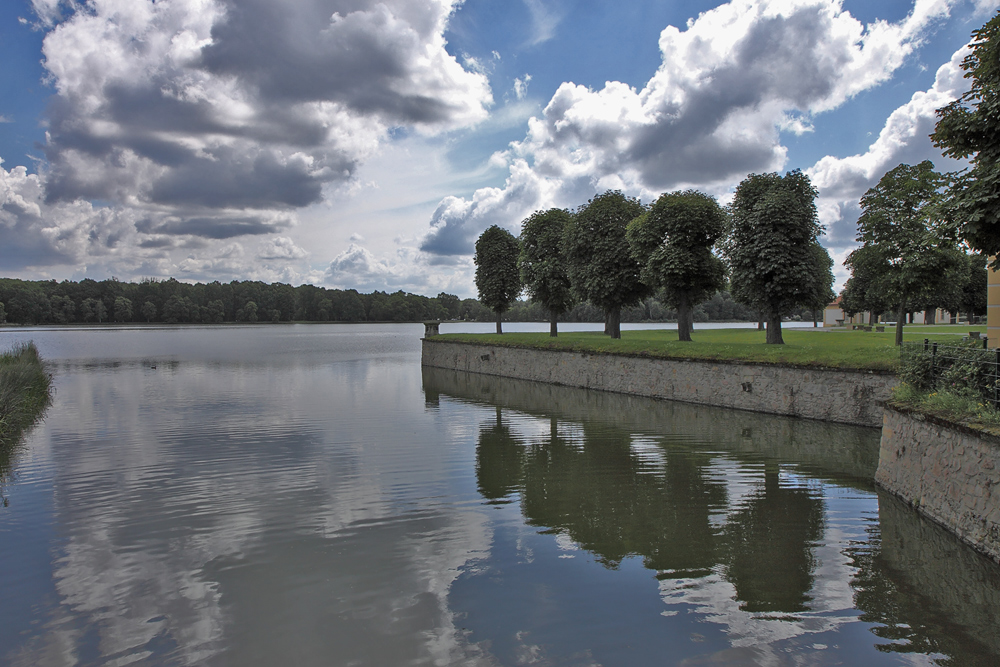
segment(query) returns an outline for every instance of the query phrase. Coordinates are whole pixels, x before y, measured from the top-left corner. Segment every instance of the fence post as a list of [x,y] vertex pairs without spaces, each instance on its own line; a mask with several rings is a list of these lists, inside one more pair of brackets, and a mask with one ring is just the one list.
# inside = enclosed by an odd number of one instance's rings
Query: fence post
[[929,339],[924,338],[924,351],[927,351],[929,346]]
[[932,346],[931,363],[931,375],[932,389],[936,389],[937,384],[936,371],[936,358],[938,343],[934,342]]

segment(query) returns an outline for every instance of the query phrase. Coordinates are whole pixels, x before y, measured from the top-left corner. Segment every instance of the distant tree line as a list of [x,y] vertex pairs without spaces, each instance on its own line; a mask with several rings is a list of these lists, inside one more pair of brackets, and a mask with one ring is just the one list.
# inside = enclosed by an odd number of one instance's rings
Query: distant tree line
[[51,324],[120,322],[193,323],[311,321],[322,322],[409,322],[430,319],[474,319],[483,308],[473,298],[463,302],[457,296],[443,293],[434,298],[403,292],[388,293],[379,291],[366,294],[353,290],[328,289],[311,285],[292,286],[287,284],[246,281],[200,283],[188,284],[173,279],[161,280],[148,279],[135,283],[116,280],[32,281],[4,278],[0,282],[0,322],[27,324]]
[[[0,323],[35,324],[111,323],[211,323],[234,322],[412,322],[435,319],[491,322],[495,317],[494,312],[475,299],[444,293],[429,297],[399,291],[394,293],[376,291],[366,294],[353,290],[328,289],[311,285],[292,286],[287,284],[243,281],[184,284],[174,279],[160,280],[149,279],[134,283],[116,280],[36,281],[0,278]],[[721,291],[694,312],[694,321],[749,321],[756,318],[750,310],[734,302],[727,293]],[[676,319],[677,313],[656,299],[648,299],[623,311],[622,318],[625,322],[670,321]],[[517,300],[505,314],[505,321],[547,321],[550,314],[537,303]],[[579,303],[563,314],[560,319],[567,322],[598,322],[603,320],[603,313],[590,303]]]

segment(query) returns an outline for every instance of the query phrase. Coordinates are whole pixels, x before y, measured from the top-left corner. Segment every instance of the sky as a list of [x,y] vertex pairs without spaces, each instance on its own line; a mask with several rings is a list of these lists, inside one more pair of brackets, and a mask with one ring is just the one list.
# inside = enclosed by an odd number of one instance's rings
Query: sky
[[493,223],[519,234],[520,222],[537,209],[577,207],[610,188],[650,202],[664,192],[696,187],[727,204],[735,187],[747,174],[802,169],[819,191],[817,205],[839,287],[848,275],[841,262],[854,246],[859,197],[892,167],[931,159],[942,172],[963,167],[930,145],[936,111],[968,89],[960,66],[971,33],[996,13],[1000,0],[771,0],[730,2],[641,0],[243,0],[3,0],[0,17],[0,276],[28,279],[100,279],[258,280],[345,288],[475,296],[473,253],[477,236]]

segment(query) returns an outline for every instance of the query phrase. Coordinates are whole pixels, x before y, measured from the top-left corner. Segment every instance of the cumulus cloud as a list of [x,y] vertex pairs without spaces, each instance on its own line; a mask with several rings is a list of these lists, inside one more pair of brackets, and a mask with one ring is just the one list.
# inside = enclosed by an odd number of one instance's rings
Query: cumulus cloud
[[822,222],[827,226],[827,243],[836,249],[854,244],[855,223],[860,214],[858,201],[865,191],[876,184],[884,173],[901,163],[915,164],[935,154],[940,158],[934,161],[938,170],[951,170],[962,166],[958,162],[940,157],[940,153],[932,147],[929,137],[936,124],[936,110],[946,105],[968,88],[968,81],[963,78],[961,63],[967,53],[966,46],[953,53],[952,58],[938,69],[933,86],[928,90],[915,92],[909,101],[892,112],[876,140],[865,153],[839,158],[827,155],[806,171],[820,193],[818,205]]
[[305,257],[309,254],[305,250],[297,246],[292,239],[285,237],[277,237],[267,241],[262,244],[258,253],[258,258],[267,260],[300,259]]
[[[34,0],[38,21],[50,28],[43,45],[44,64],[58,93],[50,109],[47,140],[46,199],[51,202],[97,199],[143,207],[182,207],[181,219],[156,228],[157,233],[219,235],[275,232],[274,214],[321,201],[325,186],[350,180],[359,163],[373,153],[392,127],[408,127],[427,134],[469,126],[484,118],[492,99],[486,77],[463,68],[445,49],[444,31],[455,0],[434,0],[418,5],[404,1],[178,0],[174,2],[91,3],[84,7],[45,0]],[[208,220],[239,212],[243,226],[228,224],[223,232]]]
[[513,229],[524,214],[538,207],[578,205],[601,189],[618,188],[649,198],[665,190],[692,185],[715,192],[724,192],[749,172],[781,169],[787,159],[780,132],[807,133],[813,115],[834,109],[861,92],[886,81],[922,41],[928,29],[950,12],[950,0],[918,0],[912,12],[898,24],[878,21],[865,26],[843,9],[840,0],[735,0],[692,18],[684,30],[669,25],[659,36],[662,65],[641,90],[613,80],[598,91],[568,82],[559,87],[540,116],[530,119],[526,137],[495,158],[508,164],[511,173],[504,188],[484,188],[468,199],[451,197],[443,200],[431,220],[431,230],[421,246],[424,251],[445,254],[471,253],[473,240],[488,224],[499,223]]
[[[435,256],[426,254],[409,247],[399,247],[394,257],[378,257],[366,248],[356,243],[351,243],[348,248],[336,256],[330,263],[323,276],[323,283],[336,288],[353,288],[363,291],[395,291],[401,289],[424,294],[433,294],[441,291],[465,293],[472,277],[473,269],[471,260],[461,258],[441,263]],[[434,267],[449,266],[450,272],[445,274],[429,270]]]

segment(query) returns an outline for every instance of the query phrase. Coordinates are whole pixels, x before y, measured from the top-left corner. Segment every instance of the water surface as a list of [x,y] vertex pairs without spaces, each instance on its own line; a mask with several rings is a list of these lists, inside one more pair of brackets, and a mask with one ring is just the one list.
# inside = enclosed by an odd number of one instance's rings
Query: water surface
[[55,374],[56,397],[44,421],[16,451],[0,458],[0,540],[5,558],[0,573],[0,665],[82,665],[521,665],[996,665],[1000,658],[1000,570],[869,483],[877,458],[878,431],[419,368],[420,325],[311,325],[2,331],[0,345],[33,338]]

